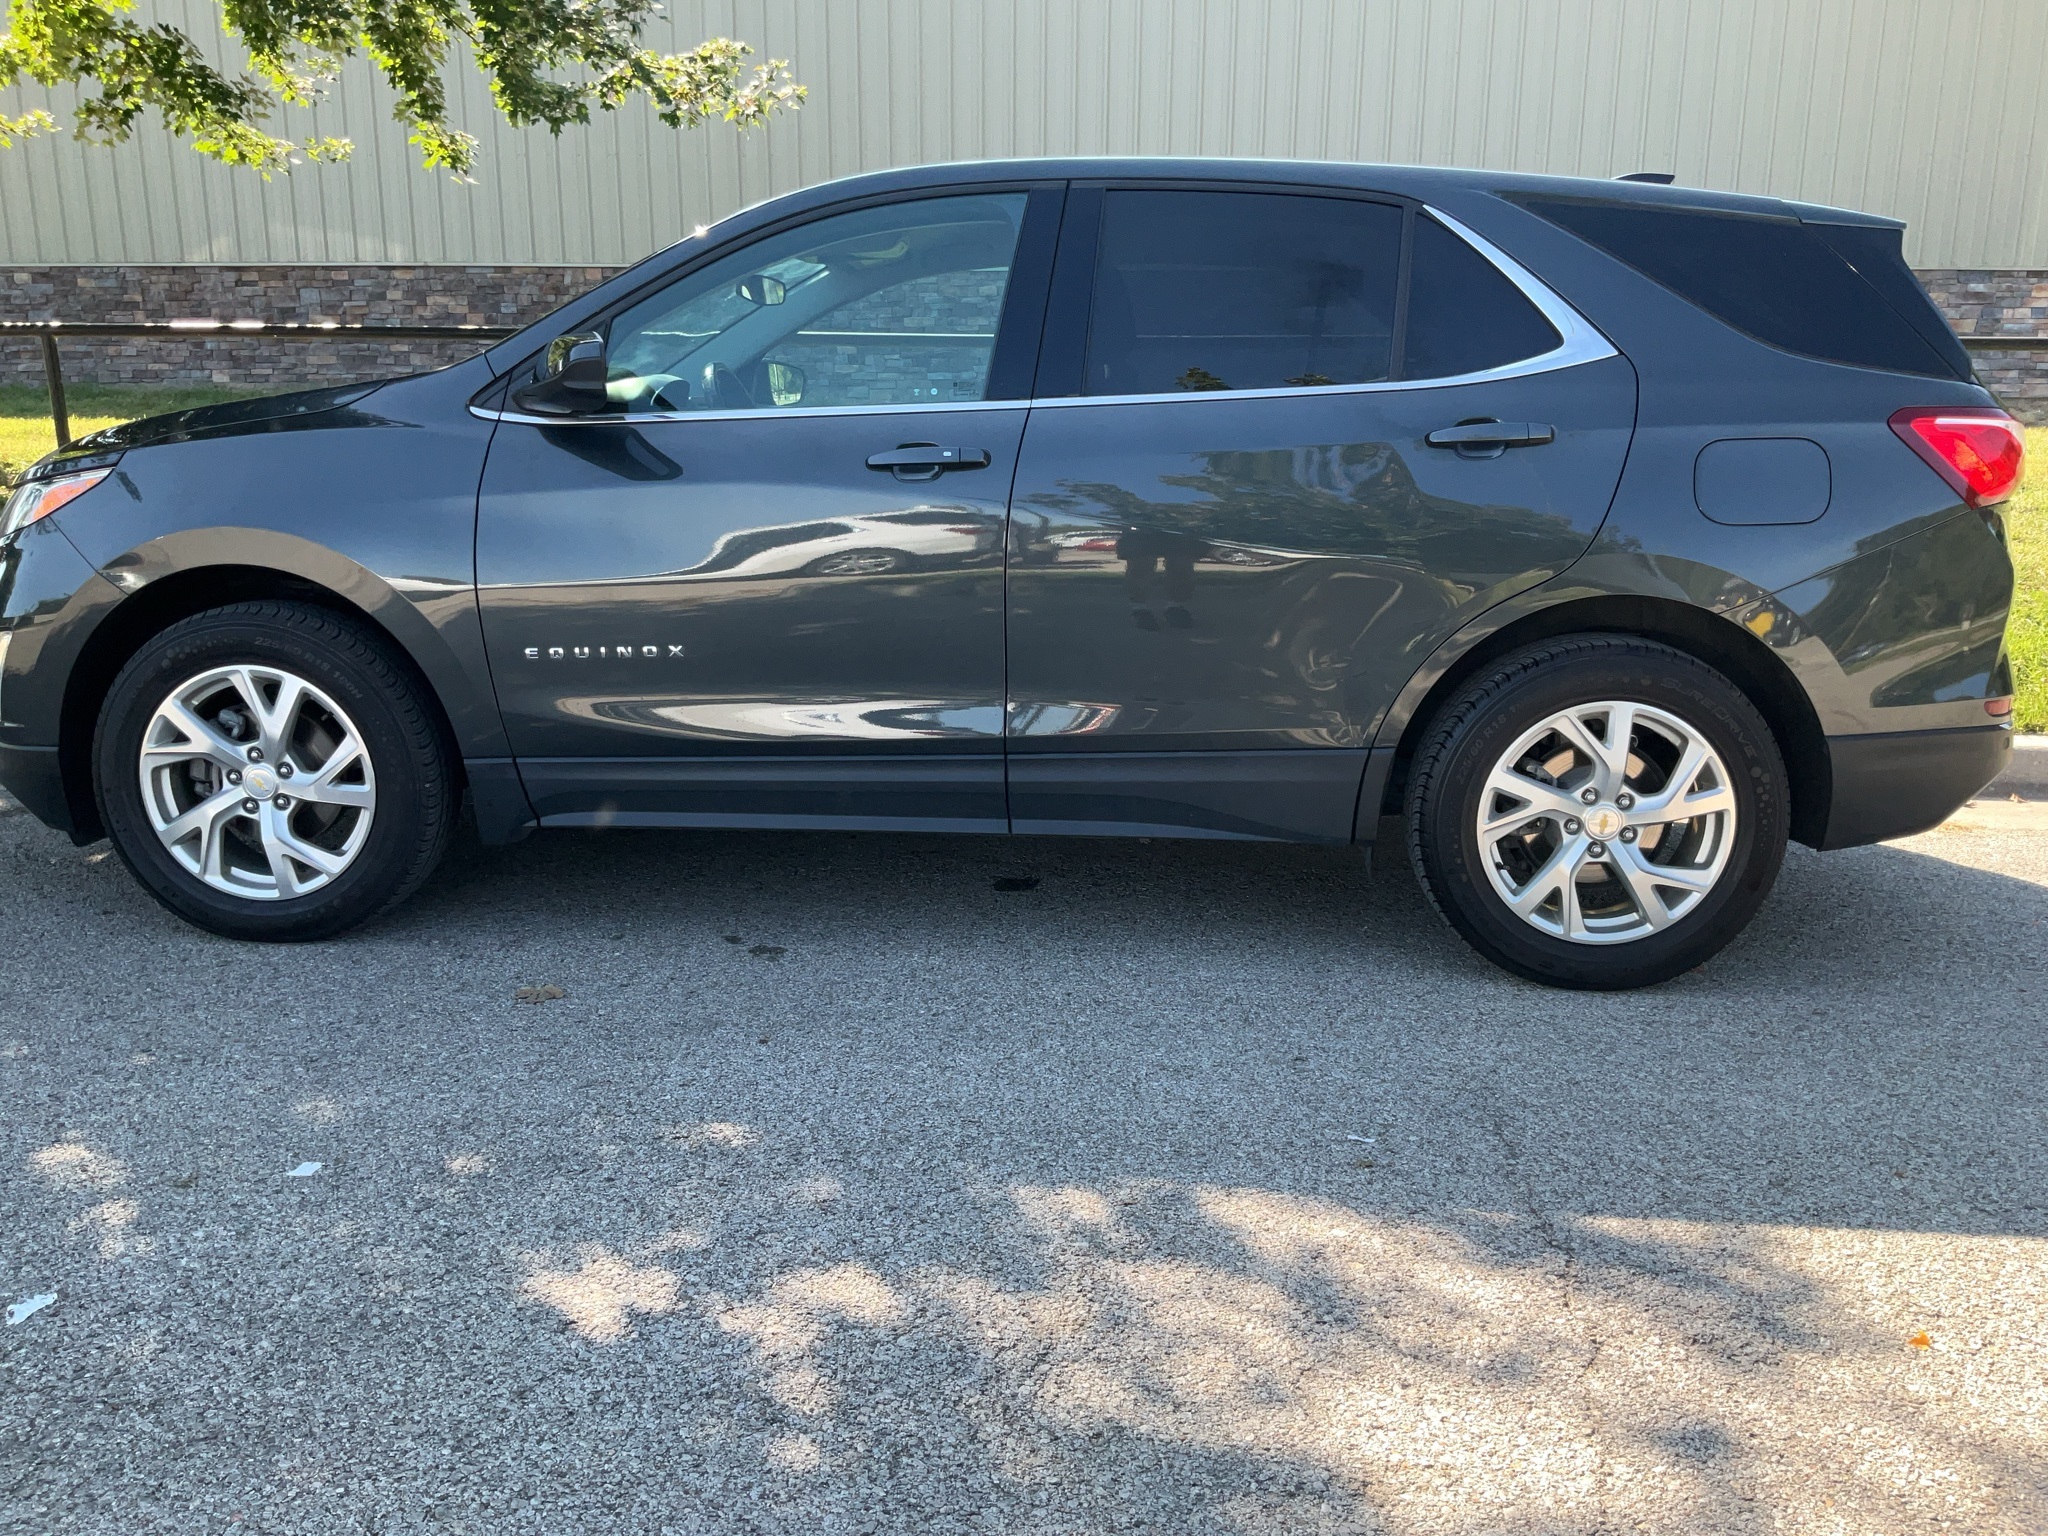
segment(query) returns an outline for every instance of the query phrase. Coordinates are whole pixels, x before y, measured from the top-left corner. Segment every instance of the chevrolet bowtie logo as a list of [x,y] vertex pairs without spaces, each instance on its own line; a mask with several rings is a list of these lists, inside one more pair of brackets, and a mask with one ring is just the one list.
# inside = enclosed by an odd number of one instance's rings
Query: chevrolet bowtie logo
[[526,659],[664,659],[677,659],[685,656],[685,648],[682,644],[621,645],[525,647],[523,653]]

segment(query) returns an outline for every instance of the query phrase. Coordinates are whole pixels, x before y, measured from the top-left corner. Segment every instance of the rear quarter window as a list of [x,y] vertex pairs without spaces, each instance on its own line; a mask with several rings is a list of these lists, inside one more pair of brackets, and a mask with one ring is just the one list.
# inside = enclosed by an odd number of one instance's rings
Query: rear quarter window
[[1968,376],[1866,278],[1813,229],[1795,219],[1672,208],[1552,199],[1527,199],[1525,206],[1639,271],[1734,328],[1780,349],[1824,360],[1884,370],[1948,378]]
[[1406,379],[1440,378],[1480,372],[1536,357],[1562,345],[1562,337],[1540,311],[1501,271],[1465,241],[1432,218],[1420,216],[1415,224],[1402,375]]

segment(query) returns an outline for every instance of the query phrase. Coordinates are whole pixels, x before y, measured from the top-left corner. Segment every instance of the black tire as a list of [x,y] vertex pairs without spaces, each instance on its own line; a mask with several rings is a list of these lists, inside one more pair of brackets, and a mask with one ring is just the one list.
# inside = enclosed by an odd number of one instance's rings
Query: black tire
[[[1589,634],[1546,640],[1490,666],[1431,720],[1410,770],[1406,811],[1410,857],[1424,889],[1441,916],[1480,954],[1517,975],[1549,986],[1616,991],[1657,984],[1703,964],[1743,930],[1769,893],[1782,861],[1789,817],[1788,782],[1776,741],[1754,704],[1726,677],[1700,660],[1661,644],[1625,636]],[[1737,812],[1725,864],[1712,888],[1669,926],[1624,943],[1577,943],[1540,929],[1513,912],[1495,885],[1476,824],[1488,775],[1522,735],[1561,711],[1601,701],[1649,705],[1682,719],[1710,744],[1727,768]]]
[[[200,927],[224,936],[258,941],[305,941],[329,938],[392,909],[420,885],[444,853],[457,819],[459,796],[450,753],[424,685],[381,637],[324,608],[290,601],[253,601],[217,608],[180,621],[153,637],[122,667],[103,704],[93,744],[94,789],[100,815],[117,853],[147,890],[170,911]],[[355,723],[375,777],[375,803],[367,831],[346,868],[306,894],[257,901],[213,888],[168,851],[152,824],[137,771],[143,740],[155,712],[184,682],[214,667],[240,664],[281,668],[320,688]]]

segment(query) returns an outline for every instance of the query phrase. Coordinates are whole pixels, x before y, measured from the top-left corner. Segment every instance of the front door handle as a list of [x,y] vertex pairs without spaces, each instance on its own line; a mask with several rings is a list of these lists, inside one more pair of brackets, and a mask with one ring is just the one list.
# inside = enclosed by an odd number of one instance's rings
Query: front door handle
[[942,471],[984,468],[992,462],[989,450],[929,444],[908,444],[871,454],[865,461],[870,469],[891,471],[900,479],[935,479]]
[[1451,448],[1468,457],[1496,457],[1508,447],[1533,446],[1551,443],[1555,438],[1555,428],[1548,424],[1528,422],[1469,421],[1430,432],[1424,440],[1428,446]]

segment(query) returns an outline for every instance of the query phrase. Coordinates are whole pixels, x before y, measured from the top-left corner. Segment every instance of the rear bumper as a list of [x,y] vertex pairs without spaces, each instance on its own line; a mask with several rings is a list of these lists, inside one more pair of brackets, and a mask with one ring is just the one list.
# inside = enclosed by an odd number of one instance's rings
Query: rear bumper
[[54,747],[0,745],[0,785],[38,819],[57,830],[74,832],[74,820],[60,771],[58,750]]
[[1829,737],[1832,788],[1826,832],[1819,846],[1824,849],[1853,847],[1917,833],[1939,824],[2007,767],[2012,755],[2012,731],[2002,726]]

